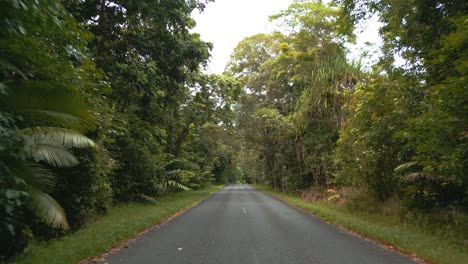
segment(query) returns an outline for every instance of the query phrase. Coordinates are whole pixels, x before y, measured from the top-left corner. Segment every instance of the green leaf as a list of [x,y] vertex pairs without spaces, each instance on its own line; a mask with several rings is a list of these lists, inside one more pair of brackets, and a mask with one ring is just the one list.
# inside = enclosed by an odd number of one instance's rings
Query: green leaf
[[52,190],[55,185],[56,180],[54,175],[49,171],[44,168],[40,165],[36,163],[32,162],[21,162],[16,164],[11,167],[11,172],[18,177],[22,184],[26,184],[28,186],[32,186],[36,189],[44,192],[48,192],[52,191]]
[[30,188],[30,201],[28,205],[33,212],[48,225],[57,228],[68,230],[69,228],[65,213],[62,208],[52,197],[45,193],[33,188]]
[[[33,81],[29,80],[21,82],[12,89],[5,103],[7,108],[12,110],[17,113],[23,114],[28,124],[32,123],[37,126],[48,126],[42,123],[45,122],[47,125],[51,121],[44,117],[51,116],[53,121],[57,119],[57,113],[61,113],[78,118],[82,120],[86,120],[88,125],[93,122],[94,118],[88,110],[89,108],[85,102],[81,93],[74,87],[63,82],[47,81]],[[41,119],[36,118],[37,113],[41,114]],[[62,120],[65,115],[61,115]]]
[[400,165],[395,168],[395,172],[399,172],[404,171],[408,169],[413,166],[419,164],[415,161],[410,161],[412,162],[407,162]]
[[26,180],[28,184],[33,186],[45,192],[50,192],[55,187],[56,181],[55,175],[46,169],[39,165],[35,163],[26,163],[26,165],[30,173],[30,177],[28,179],[22,178]]
[[31,109],[25,109],[17,111],[21,116],[28,120],[41,120],[45,125],[49,125],[53,126],[58,125],[75,129],[80,129],[92,127],[92,123],[84,119],[71,114],[51,110]]
[[145,194],[142,194],[138,195],[139,197],[148,202],[154,204],[158,204],[158,200],[150,196],[144,195]]
[[52,127],[36,127],[32,128],[28,128],[20,130],[22,134],[30,138],[34,143],[39,145],[43,144],[46,145],[50,145],[60,147],[75,148],[96,147],[95,143],[87,137],[75,131],[69,129]]
[[73,154],[62,148],[50,145],[37,145],[33,152],[33,156],[36,161],[42,161],[47,163],[52,166],[62,168],[66,167],[70,167],[80,164]]
[[192,189],[180,183],[170,180],[166,183],[168,183],[168,185],[175,187],[182,190],[190,190]]

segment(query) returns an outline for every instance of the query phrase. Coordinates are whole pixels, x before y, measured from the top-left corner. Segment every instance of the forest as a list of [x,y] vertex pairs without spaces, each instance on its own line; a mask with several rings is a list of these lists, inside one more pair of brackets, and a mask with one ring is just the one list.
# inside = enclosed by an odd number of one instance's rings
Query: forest
[[[212,0],[38,0],[4,0],[0,9],[0,216],[0,261],[20,253],[33,240],[45,241],[75,232],[116,205],[129,202],[152,202],[171,193],[202,189],[209,185],[242,182],[267,185],[284,192],[300,192],[333,202],[343,201],[354,210],[376,210],[390,201],[398,206],[402,221],[435,222],[452,228],[466,240],[468,225],[468,2],[461,0],[351,0],[317,1],[295,0],[289,8],[269,17],[276,30],[272,33],[263,33],[245,38],[235,48],[223,74],[208,74],[206,68],[213,46],[192,30],[196,24],[191,12],[201,12]],[[376,15],[382,24],[379,34],[383,41],[378,61],[365,68],[361,60],[350,60],[348,47],[364,22]]]

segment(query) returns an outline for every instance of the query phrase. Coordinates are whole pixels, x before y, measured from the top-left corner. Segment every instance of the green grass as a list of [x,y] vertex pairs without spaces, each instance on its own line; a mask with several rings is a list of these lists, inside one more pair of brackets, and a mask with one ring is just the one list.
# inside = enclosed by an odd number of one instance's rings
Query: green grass
[[431,263],[450,264],[455,264],[468,263],[468,249],[449,239],[444,239],[440,236],[434,235],[434,230],[425,230],[421,227],[399,221],[397,216],[390,216],[371,214],[356,212],[351,212],[344,206],[337,205],[329,202],[308,202],[293,194],[287,194],[275,191],[269,187],[261,185],[251,185],[255,188],[270,194],[292,205],[305,210],[332,224],[340,226],[353,231],[363,236],[382,243],[386,245],[391,245],[397,248],[402,252],[409,255],[416,254],[417,257]]
[[63,237],[58,239],[42,243],[38,242],[33,242],[24,254],[17,257],[13,263],[56,264],[76,263],[92,257],[101,255],[109,250],[114,246],[119,244],[132,237],[151,226],[160,223],[177,212],[193,206],[222,187],[218,186],[211,186],[202,190],[190,191],[169,195],[160,199],[156,205],[152,204],[145,204],[131,203],[118,205],[110,209],[107,215],[101,217],[94,222],[72,234]]

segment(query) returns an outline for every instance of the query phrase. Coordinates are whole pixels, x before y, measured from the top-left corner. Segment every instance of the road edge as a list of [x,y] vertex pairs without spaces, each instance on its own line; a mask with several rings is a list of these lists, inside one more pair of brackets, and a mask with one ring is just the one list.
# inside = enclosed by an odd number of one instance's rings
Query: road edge
[[265,194],[298,210],[313,216],[319,220],[323,222],[338,228],[353,236],[360,238],[378,246],[379,247],[384,249],[398,254],[402,256],[410,259],[420,264],[434,264],[423,259],[419,257],[414,253],[408,254],[403,251],[395,245],[389,244],[386,245],[385,243],[368,237],[362,234],[357,231],[350,229],[335,222],[329,221],[323,218],[316,214],[305,209],[295,205],[277,196],[273,193],[266,191],[260,190],[249,184],[252,188]]
[[182,215],[187,211],[197,206],[209,198],[216,193],[224,189],[225,186],[223,186],[219,189],[215,190],[205,197],[201,199],[178,211],[164,219],[156,223],[155,223],[139,232],[133,236],[125,239],[118,242],[114,245],[107,251],[95,256],[79,261],[78,264],[95,264],[104,263],[105,257],[122,249],[127,247],[134,242],[140,237],[146,233],[164,224],[165,224]]

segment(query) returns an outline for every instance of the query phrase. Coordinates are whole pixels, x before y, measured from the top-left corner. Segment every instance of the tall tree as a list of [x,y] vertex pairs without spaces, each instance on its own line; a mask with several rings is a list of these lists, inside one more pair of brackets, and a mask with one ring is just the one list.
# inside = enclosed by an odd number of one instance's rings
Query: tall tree
[[[466,77],[466,67],[463,66],[467,56],[465,31],[468,6],[466,1],[393,1],[379,0],[373,1],[343,0],[345,18],[355,25],[371,14],[377,14],[383,24],[380,33],[384,41],[383,49],[384,55],[379,65],[384,71],[387,88],[375,90],[368,96],[386,98],[394,105],[385,113],[385,117],[398,113],[398,125],[387,137],[397,138],[404,143],[399,146],[393,145],[399,154],[393,156],[394,170],[388,169],[385,177],[401,177],[406,187],[404,193],[411,206],[428,208],[453,202],[458,203],[462,201],[467,187],[466,166],[466,107],[467,89],[462,80]],[[381,78],[375,82],[371,82],[370,87],[382,82]],[[401,64],[394,60],[400,56]],[[389,89],[400,91],[395,93]]]
[[[338,132],[345,117],[345,113],[342,108],[346,104],[347,94],[357,82],[360,74],[359,64],[349,64],[345,57],[344,43],[353,39],[353,35],[344,31],[338,21],[340,11],[338,7],[324,4],[318,1],[294,1],[289,8],[269,18],[278,24],[280,31],[287,35],[277,32],[270,35],[258,35],[248,38],[241,42],[235,50],[228,65],[227,72],[244,80],[247,94],[240,112],[239,122],[246,122],[246,139],[265,143],[256,146],[264,146],[261,151],[266,165],[267,175],[271,175],[273,186],[278,187],[276,178],[289,179],[290,182],[280,183],[292,187],[304,187],[315,182],[326,183],[326,177],[330,178],[332,162],[331,154],[338,136]],[[263,133],[265,124],[255,119],[255,113],[262,108],[277,112],[283,124],[277,127],[281,132],[274,135]],[[286,177],[285,170],[296,177]],[[259,126],[256,133],[251,130]],[[268,140],[270,136],[274,141]],[[253,139],[254,135],[260,135]]]

